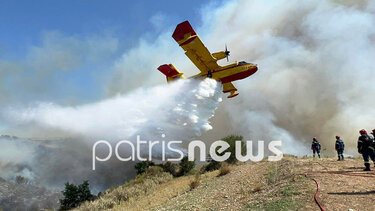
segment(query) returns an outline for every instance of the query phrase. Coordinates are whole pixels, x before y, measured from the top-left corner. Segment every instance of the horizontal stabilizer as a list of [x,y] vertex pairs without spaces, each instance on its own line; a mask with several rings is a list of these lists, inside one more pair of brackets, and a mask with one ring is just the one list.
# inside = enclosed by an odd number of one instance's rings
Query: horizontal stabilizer
[[184,78],[182,73],[177,70],[173,64],[166,64],[159,66],[157,69],[161,72],[166,76],[168,82],[169,81],[174,80],[180,78]]

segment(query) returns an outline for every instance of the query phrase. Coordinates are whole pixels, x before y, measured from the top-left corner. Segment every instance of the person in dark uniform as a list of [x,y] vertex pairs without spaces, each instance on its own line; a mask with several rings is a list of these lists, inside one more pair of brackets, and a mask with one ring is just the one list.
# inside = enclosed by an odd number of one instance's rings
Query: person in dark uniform
[[337,152],[338,156],[338,161],[343,160],[344,160],[343,151],[344,153],[344,147],[345,147],[344,143],[341,139],[340,136],[336,136],[336,139],[335,148]]
[[320,159],[320,152],[321,146],[319,142],[315,136],[313,139],[313,140],[311,148],[313,151],[313,157],[315,157],[315,153],[317,153],[317,154]]
[[374,140],[368,135],[366,130],[363,129],[359,131],[361,135],[358,139],[358,143],[357,144],[358,152],[363,155],[362,156],[364,160],[364,163],[365,167],[364,171],[370,171],[370,163],[369,159],[371,159],[374,163],[375,165],[375,155],[374,150],[375,152],[374,145]]

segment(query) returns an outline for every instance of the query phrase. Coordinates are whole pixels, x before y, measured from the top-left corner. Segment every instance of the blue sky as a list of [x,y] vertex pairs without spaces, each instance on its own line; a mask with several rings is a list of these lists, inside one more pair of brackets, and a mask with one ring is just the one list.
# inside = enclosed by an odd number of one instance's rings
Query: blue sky
[[[151,38],[156,37],[166,30],[171,30],[177,24],[187,19],[195,26],[199,26],[201,22],[201,9],[209,4],[220,4],[223,0],[211,1],[201,1],[197,0],[185,1],[128,1],[112,0],[108,1],[86,0],[76,0],[58,1],[42,0],[4,1],[0,0],[0,92],[5,100],[14,103],[18,103],[38,101],[49,101],[59,103],[77,103],[98,100],[104,96],[104,81],[109,82],[114,63],[124,54],[132,48],[138,45],[140,37]],[[0,104],[2,100],[0,96]]]
[[136,38],[148,31],[153,30],[150,22],[150,18],[156,15],[160,14],[167,17],[171,24],[187,19],[194,24],[199,24],[200,20],[200,16],[199,11],[203,4],[207,4],[209,1],[190,0],[192,1],[170,1],[166,0],[156,1],[127,1],[113,0],[107,1],[85,0],[76,1],[72,0],[66,1],[59,1],[39,0],[35,1],[27,0],[21,1],[0,1],[0,41],[2,50],[0,56],[15,56],[22,55],[28,46],[39,44],[40,40],[41,34],[46,31],[56,30],[66,35],[86,35],[94,33],[104,33],[109,31],[118,35],[123,41],[125,46],[131,45]]

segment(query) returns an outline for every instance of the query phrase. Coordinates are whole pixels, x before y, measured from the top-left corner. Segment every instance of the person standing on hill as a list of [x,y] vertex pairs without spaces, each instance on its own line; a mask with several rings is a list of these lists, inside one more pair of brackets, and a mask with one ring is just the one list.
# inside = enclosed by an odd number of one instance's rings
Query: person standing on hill
[[358,139],[358,143],[357,144],[358,152],[363,155],[362,156],[364,160],[364,163],[365,167],[364,171],[370,171],[370,163],[369,159],[371,158],[375,165],[375,155],[374,140],[368,135],[366,130],[363,129],[359,131],[361,135]]
[[344,153],[344,147],[345,147],[344,143],[341,139],[340,136],[336,136],[336,141],[335,148],[338,154],[338,161],[343,160],[344,160],[343,151]]
[[311,148],[313,151],[313,157],[315,157],[315,153],[317,153],[317,154],[320,159],[320,152],[321,146],[319,142],[315,136],[313,139],[313,140]]

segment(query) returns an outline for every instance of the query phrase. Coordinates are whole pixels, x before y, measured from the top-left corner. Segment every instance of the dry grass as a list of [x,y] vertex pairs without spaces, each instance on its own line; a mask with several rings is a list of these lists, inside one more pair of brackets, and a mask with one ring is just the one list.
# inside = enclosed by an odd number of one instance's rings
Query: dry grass
[[137,197],[142,196],[155,189],[161,184],[165,183],[172,180],[174,178],[171,174],[159,171],[159,169],[152,169],[152,170],[141,175],[138,175],[137,178],[128,182],[124,185],[118,187],[107,191],[100,197],[96,200],[91,202],[86,202],[81,205],[77,210],[88,211],[102,210],[111,209],[123,202],[131,199]]
[[262,185],[259,184],[255,186],[252,190],[253,194],[254,193],[258,192],[262,190]]
[[231,168],[228,163],[224,163],[226,162],[222,163],[220,168],[219,171],[219,176],[223,176],[229,173],[230,173],[231,169]]

